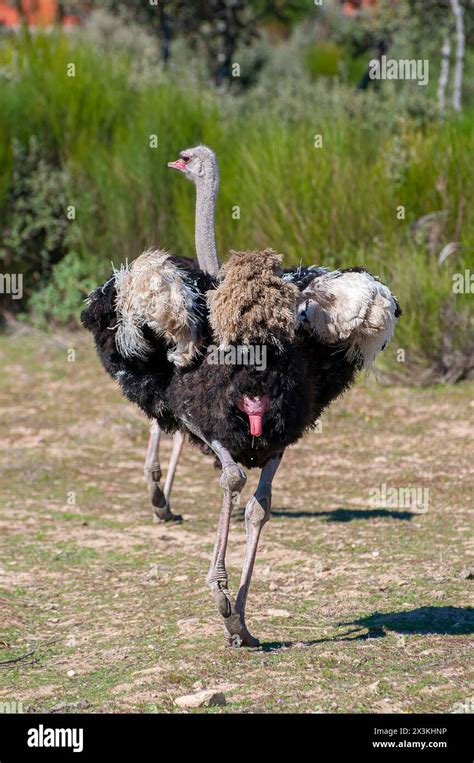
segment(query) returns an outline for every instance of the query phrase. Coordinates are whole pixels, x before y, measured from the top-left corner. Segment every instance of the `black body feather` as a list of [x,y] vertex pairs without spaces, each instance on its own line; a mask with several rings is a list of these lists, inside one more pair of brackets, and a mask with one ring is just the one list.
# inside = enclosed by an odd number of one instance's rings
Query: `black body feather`
[[[106,370],[119,384],[125,396],[140,407],[148,417],[156,419],[163,430],[171,432],[181,429],[196,443],[202,443],[189,428],[186,422],[199,431],[208,442],[217,440],[230,451],[234,459],[249,468],[263,466],[268,460],[299,439],[318,419],[325,408],[352,384],[359,366],[357,361],[347,359],[344,345],[324,345],[301,325],[294,339],[282,348],[267,346],[266,369],[262,370],[254,366],[214,365],[207,362],[206,348],[214,342],[207,317],[206,291],[216,285],[215,278],[180,261],[181,270],[199,292],[200,311],[201,355],[189,366],[181,370],[168,361],[166,354],[169,347],[145,326],[144,333],[154,350],[145,360],[124,358],[117,352],[114,336],[117,317],[115,310],[115,287],[113,278],[90,294],[88,307],[82,312],[82,324],[93,333],[98,354]],[[270,396],[271,407],[263,417],[263,434],[255,438],[250,435],[247,415],[237,408],[236,401],[244,395],[254,396],[263,394]],[[301,289],[325,270],[300,269],[285,274]]]

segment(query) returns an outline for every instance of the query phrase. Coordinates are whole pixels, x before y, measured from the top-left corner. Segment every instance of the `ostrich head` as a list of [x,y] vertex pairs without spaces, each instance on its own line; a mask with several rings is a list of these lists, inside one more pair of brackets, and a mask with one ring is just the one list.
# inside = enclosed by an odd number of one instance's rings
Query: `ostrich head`
[[214,225],[214,213],[219,181],[217,162],[214,152],[206,146],[201,145],[181,151],[179,157],[176,161],[168,163],[168,167],[176,169],[195,184],[196,190],[195,244],[197,258],[201,269],[211,274],[216,275],[219,269],[219,264],[216,247]]
[[204,182],[211,182],[215,187],[218,182],[218,172],[216,156],[212,150],[205,146],[200,145],[193,148],[189,148],[180,152],[179,157],[176,161],[168,163],[168,167],[178,170],[188,179],[197,184]]

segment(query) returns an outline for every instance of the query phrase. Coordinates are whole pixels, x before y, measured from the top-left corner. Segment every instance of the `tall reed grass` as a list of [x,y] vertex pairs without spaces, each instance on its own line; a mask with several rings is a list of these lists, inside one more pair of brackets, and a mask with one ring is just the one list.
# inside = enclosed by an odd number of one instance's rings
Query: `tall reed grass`
[[[285,264],[312,263],[334,266],[364,265],[385,280],[399,297],[404,313],[393,348],[403,348],[413,367],[438,361],[448,332],[451,349],[465,351],[471,340],[467,311],[472,309],[474,294],[453,294],[452,275],[474,267],[474,216],[471,201],[474,197],[472,110],[462,116],[422,125],[399,110],[396,101],[340,88],[326,98],[315,84],[313,98],[302,97],[296,114],[290,99],[287,112],[277,94],[266,99],[218,94],[190,74],[187,79],[151,66],[138,77],[134,60],[125,52],[99,49],[85,38],[26,34],[1,40],[0,59],[0,215],[3,231],[8,225],[8,194],[12,184],[14,138],[26,144],[34,134],[51,162],[69,170],[68,205],[75,205],[79,242],[76,247],[88,283],[105,277],[113,264],[133,258],[146,247],[157,245],[183,255],[193,255],[194,189],[165,166],[182,148],[204,142],[216,150],[220,163],[221,185],[216,222],[219,254],[223,259],[229,249],[271,246],[285,255]],[[440,229],[423,227],[415,234],[411,228],[418,218],[442,210],[445,214]],[[437,253],[453,239],[462,246],[440,266]],[[77,314],[85,290],[76,281]],[[33,303],[41,317],[41,291]],[[158,148],[149,148],[152,135],[158,136]],[[70,63],[75,64],[75,77],[66,76]],[[322,135],[322,148],[315,147],[315,135]]]

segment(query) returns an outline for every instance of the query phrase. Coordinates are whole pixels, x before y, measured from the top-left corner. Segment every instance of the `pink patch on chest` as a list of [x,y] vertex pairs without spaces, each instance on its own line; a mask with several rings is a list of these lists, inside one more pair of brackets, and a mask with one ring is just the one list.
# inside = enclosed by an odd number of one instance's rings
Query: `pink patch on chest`
[[250,427],[250,432],[252,436],[260,436],[262,433],[262,417],[270,409],[270,399],[267,394],[259,396],[251,397],[245,395],[237,401],[237,408],[248,415]]

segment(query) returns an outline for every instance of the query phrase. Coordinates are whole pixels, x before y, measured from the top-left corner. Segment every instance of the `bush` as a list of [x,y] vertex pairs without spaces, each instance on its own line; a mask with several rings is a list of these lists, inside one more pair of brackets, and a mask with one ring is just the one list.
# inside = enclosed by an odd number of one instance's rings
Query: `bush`
[[59,325],[77,326],[77,316],[79,307],[90,292],[97,284],[90,274],[93,269],[91,263],[86,261],[76,251],[70,251],[52,269],[50,280],[43,288],[35,292],[29,300],[29,306],[34,323],[42,328],[46,328],[53,322]]
[[307,47],[305,58],[306,65],[310,75],[314,78],[318,76],[329,76],[336,77],[341,75],[344,56],[344,50],[333,42],[328,41]]
[[[36,137],[32,135],[25,146],[15,139],[12,144],[12,168],[11,177],[2,212],[3,226],[0,249],[0,260],[5,271],[23,274],[23,295],[27,300],[36,288],[41,288],[48,282],[53,267],[66,255],[77,239],[77,231],[67,218],[67,188],[69,180],[67,170],[53,166],[48,160]],[[3,301],[12,309],[20,307],[21,302],[10,301],[6,295],[2,295]]]

